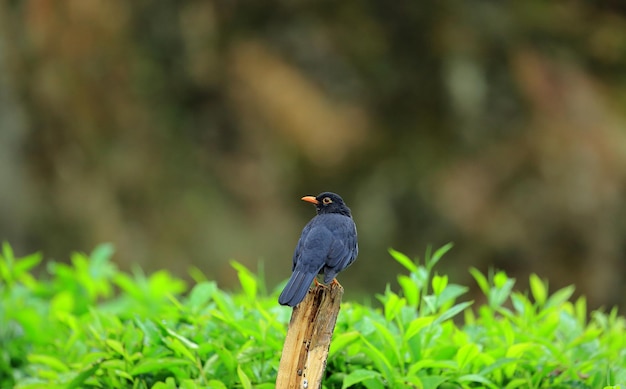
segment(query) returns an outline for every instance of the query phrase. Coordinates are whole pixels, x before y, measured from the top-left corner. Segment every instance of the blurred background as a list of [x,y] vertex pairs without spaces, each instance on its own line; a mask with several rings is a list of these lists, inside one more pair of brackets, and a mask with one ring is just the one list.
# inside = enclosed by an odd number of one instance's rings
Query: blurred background
[[167,269],[183,277],[193,264],[226,288],[235,288],[238,280],[228,261],[235,258],[255,271],[262,262],[271,289],[290,275],[292,252],[304,224],[314,215],[314,207],[298,199],[327,190],[341,194],[353,211],[360,235],[360,259],[340,277],[348,298],[370,300],[402,271],[386,252],[390,247],[421,258],[428,245],[456,244],[437,268],[454,282],[474,285],[467,267],[503,269],[517,278],[520,289],[531,271],[550,281],[551,290],[573,283],[592,307],[626,303],[626,7],[622,1],[398,1],[391,4],[375,1],[199,1],[24,0],[0,2],[0,239],[10,242],[19,256],[41,250],[46,258],[66,261],[72,250],[89,252],[100,242],[111,242],[117,247],[116,261],[123,270],[136,263],[148,270]]

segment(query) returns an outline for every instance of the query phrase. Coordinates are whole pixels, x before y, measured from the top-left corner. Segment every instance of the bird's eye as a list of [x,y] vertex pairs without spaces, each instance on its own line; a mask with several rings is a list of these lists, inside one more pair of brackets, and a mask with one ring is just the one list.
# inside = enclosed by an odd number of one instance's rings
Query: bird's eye
[[332,201],[329,197],[325,197],[325,199],[324,197],[322,201],[323,203],[323,204],[327,205],[331,203],[332,203]]

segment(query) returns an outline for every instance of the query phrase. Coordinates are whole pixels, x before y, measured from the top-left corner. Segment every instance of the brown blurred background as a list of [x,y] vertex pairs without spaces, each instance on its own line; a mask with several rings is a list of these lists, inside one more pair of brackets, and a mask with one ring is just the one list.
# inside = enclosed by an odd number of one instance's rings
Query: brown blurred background
[[452,240],[456,246],[438,268],[458,283],[472,284],[467,267],[505,269],[521,283],[531,271],[550,280],[551,289],[573,283],[589,298],[591,307],[626,303],[626,7],[622,1],[507,2],[413,1],[189,1],[33,0],[0,2],[0,239],[9,241],[20,255],[40,249],[46,257],[65,261],[72,250],[90,251],[99,242],[113,242],[117,248],[115,259],[123,269],[136,262],[148,270],[166,268],[183,277],[193,264],[229,289],[237,280],[227,261],[234,258],[255,270],[262,260],[270,287],[289,277],[292,251],[303,226],[315,210],[298,198],[326,190],[339,192],[352,208],[360,232],[360,260],[340,277],[351,299],[370,299],[402,270],[386,253],[388,246],[421,257],[428,244],[438,247]]

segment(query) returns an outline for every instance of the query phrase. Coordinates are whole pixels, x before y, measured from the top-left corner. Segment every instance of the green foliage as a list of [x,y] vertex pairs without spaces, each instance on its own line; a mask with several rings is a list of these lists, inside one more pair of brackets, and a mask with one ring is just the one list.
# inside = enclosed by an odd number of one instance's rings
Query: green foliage
[[[0,260],[0,388],[108,388],[119,387],[169,389],[180,388],[273,388],[291,310],[276,304],[277,290],[267,294],[263,279],[239,263],[231,263],[241,282],[241,293],[226,293],[196,269],[190,272],[196,283],[192,288],[163,270],[147,276],[138,268],[130,274],[119,271],[110,260],[113,250],[108,244],[97,247],[90,255],[73,253],[70,264],[48,263],[46,277],[35,277],[32,272],[42,259],[38,254],[16,259],[9,245],[4,243]],[[530,294],[513,291],[515,281],[502,272],[485,275],[475,269],[470,270],[486,299],[486,305],[474,306],[469,301],[457,301],[469,288],[451,283],[446,275],[434,273],[434,266],[452,246],[448,245],[426,255],[423,265],[392,249],[390,255],[407,269],[408,274],[398,276],[399,292],[388,285],[384,293],[378,294],[379,308],[344,301],[330,348],[325,388],[509,388],[617,388],[626,382],[626,322],[616,311],[587,313],[585,298],[570,301],[574,288],[567,287],[550,294],[546,283],[534,274],[530,279]]]

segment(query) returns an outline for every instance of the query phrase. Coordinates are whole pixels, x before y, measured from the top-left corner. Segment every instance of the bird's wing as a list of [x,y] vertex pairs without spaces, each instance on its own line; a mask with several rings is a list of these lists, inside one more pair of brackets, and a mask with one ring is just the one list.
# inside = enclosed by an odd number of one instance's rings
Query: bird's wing
[[358,252],[356,228],[351,218],[341,215],[325,215],[315,217],[304,228],[294,253],[293,262],[293,270],[317,274],[324,266],[327,270],[327,275],[333,276],[344,269],[354,261]]
[[304,272],[295,269],[284,289],[281,293],[278,300],[281,305],[296,306],[304,299],[311,283],[317,274]]
[[311,229],[311,227],[312,221],[311,221],[304,227],[300,237],[296,246],[294,250],[294,252],[292,260],[292,271],[294,271],[301,255],[303,249],[304,243]]
[[311,231],[316,223],[315,222],[316,219],[314,217],[303,229],[301,235],[294,250],[293,258],[292,260],[293,264],[292,267],[292,271],[295,270],[297,264],[303,252],[305,244]]
[[314,218],[303,230],[302,234],[294,252],[293,265],[293,270],[298,269],[301,271],[317,274],[324,265],[333,240],[333,236],[331,231],[320,219]]
[[326,262],[327,267],[334,269],[338,272],[342,270],[350,264],[356,257],[358,248],[357,245],[357,239],[356,228],[351,218],[343,217],[334,224],[334,230],[332,234],[334,238],[330,246]]
[[295,306],[301,302],[306,295],[311,283],[323,267],[332,242],[332,234],[325,224],[318,219],[315,218],[305,226],[295,250],[293,260],[293,273],[283,291],[279,297],[279,303],[283,305]]

